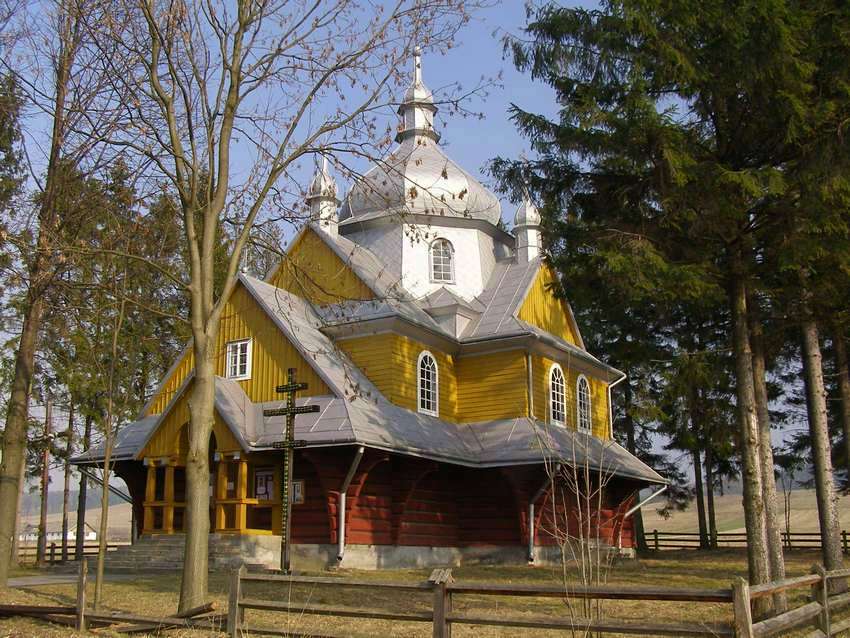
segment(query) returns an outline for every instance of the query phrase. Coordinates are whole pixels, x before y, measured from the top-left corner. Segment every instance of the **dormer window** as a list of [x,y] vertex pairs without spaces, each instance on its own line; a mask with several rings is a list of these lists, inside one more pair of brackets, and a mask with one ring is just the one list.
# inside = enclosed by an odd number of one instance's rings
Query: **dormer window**
[[227,378],[237,380],[245,380],[250,379],[251,373],[252,345],[252,339],[245,339],[236,341],[228,342],[226,346],[226,367],[225,374]]
[[431,281],[437,283],[454,283],[454,252],[452,244],[447,239],[437,239],[431,244],[430,251]]
[[566,401],[564,376],[561,367],[557,364],[553,364],[550,369],[549,382],[550,422],[561,426],[565,425],[565,415],[566,411],[565,407]]
[[588,380],[584,375],[580,375],[577,381],[577,418],[578,430],[588,434],[592,432],[591,408],[591,394]]
[[439,397],[438,390],[438,369],[436,361],[429,351],[423,351],[419,356],[417,368],[418,374],[417,392],[418,398],[418,412],[433,416],[438,416]]

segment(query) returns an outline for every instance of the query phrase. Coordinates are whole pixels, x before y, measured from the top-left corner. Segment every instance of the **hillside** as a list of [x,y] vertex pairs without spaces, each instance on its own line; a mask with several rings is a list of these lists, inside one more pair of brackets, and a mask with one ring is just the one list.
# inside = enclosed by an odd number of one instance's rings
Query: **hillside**
[[[130,505],[124,501],[112,495],[109,511],[109,532],[108,536],[110,540],[129,540],[131,513]],[[48,509],[47,526],[49,532],[60,532],[62,521],[62,492],[50,492],[48,496]],[[23,528],[38,526],[40,502],[37,494],[25,494],[21,515]],[[86,517],[87,528],[96,530],[99,526],[100,520],[100,490],[89,490],[88,505]],[[76,503],[77,497],[75,492],[70,500],[69,529],[74,529],[76,525]]]
[[[817,506],[814,489],[796,490],[791,493],[791,523],[790,528],[792,532],[818,532],[818,524]],[[659,531],[682,532],[698,532],[696,505],[695,500],[685,512],[675,512],[668,520],[660,517],[650,503],[644,510],[644,525],[646,530],[658,529]],[[714,497],[718,532],[744,532],[744,517],[741,494],[728,494]],[[839,511],[843,529],[850,529],[850,496],[842,496],[839,501]],[[784,516],[783,496],[780,491],[780,514]],[[784,518],[780,523],[784,531]]]

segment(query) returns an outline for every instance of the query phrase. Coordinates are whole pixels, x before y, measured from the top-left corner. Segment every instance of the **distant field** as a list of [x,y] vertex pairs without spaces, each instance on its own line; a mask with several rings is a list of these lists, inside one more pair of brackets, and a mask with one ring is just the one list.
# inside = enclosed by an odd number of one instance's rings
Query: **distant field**
[[[818,524],[817,506],[814,490],[796,490],[791,493],[791,524],[790,528],[792,532],[818,532]],[[651,504],[644,508],[644,525],[646,530],[658,529],[660,531],[681,532],[698,530],[696,504],[695,500],[685,512],[676,512],[668,519],[661,518]],[[745,532],[742,499],[741,494],[729,494],[714,497],[718,532]],[[842,496],[839,501],[839,510],[843,529],[850,529],[850,496]],[[779,493],[780,516],[784,516],[783,495]],[[784,518],[781,519],[781,526],[784,531]]]
[[[130,504],[126,503],[110,505],[108,519],[108,539],[113,540],[129,540],[131,516]],[[98,529],[100,522],[100,509],[98,500],[98,506],[87,510],[86,521],[88,529]],[[47,519],[48,532],[61,532],[62,522],[62,511],[48,514]],[[38,527],[39,512],[30,507],[29,511],[25,511],[22,516],[22,525]],[[69,529],[75,529],[76,523],[76,512],[72,510],[69,514]]]

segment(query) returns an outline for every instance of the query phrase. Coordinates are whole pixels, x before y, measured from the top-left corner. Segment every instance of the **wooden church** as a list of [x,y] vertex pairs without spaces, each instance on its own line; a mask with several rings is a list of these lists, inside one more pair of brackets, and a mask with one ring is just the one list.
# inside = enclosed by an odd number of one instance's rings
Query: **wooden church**
[[[541,257],[540,216],[529,200],[517,209],[511,234],[500,229],[501,207],[497,197],[445,155],[432,122],[437,109],[421,75],[421,60],[416,55],[413,82],[401,102],[397,147],[356,182],[341,202],[326,163],[317,171],[307,194],[313,220],[292,240],[285,259],[265,281],[242,275],[223,313],[218,346],[214,432],[210,444],[210,500],[211,542],[237,542],[247,560],[277,565],[280,528],[282,442],[285,419],[262,414],[283,404],[274,387],[284,382],[288,367],[309,384],[296,403],[319,405],[319,412],[297,416],[295,438],[305,443],[295,451],[292,536],[294,560],[367,567],[545,559],[558,539],[551,529],[566,530],[577,519],[567,499],[554,499],[553,467],[605,477],[604,502],[591,514],[596,541],[627,549],[632,545],[630,513],[639,490],[665,481],[612,439],[611,389],[624,375],[587,352],[557,276]],[[188,346],[135,422],[122,428],[113,453],[115,474],[127,483],[141,540],[179,534],[183,528],[189,391],[193,381],[193,357]],[[96,449],[75,459],[77,464],[98,463],[103,451]]]

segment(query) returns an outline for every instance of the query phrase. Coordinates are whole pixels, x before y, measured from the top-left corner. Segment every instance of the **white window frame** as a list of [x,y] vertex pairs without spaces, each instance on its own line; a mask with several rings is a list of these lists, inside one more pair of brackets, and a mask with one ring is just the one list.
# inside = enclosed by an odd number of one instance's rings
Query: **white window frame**
[[[431,243],[428,248],[429,262],[429,279],[431,283],[446,284],[454,284],[456,279],[455,258],[455,252],[454,247],[451,241],[443,237],[436,237]],[[450,279],[439,279],[435,278],[434,267],[434,247],[440,242],[444,242],[448,245],[449,253]]]
[[[566,423],[566,405],[567,401],[566,390],[566,378],[561,367],[558,363],[554,363],[550,367],[548,375],[548,403],[549,419],[550,423],[565,427]],[[554,404],[555,400],[553,384],[553,377],[556,371],[560,374],[561,384],[561,413],[563,416],[562,420],[558,420],[555,416]]]
[[[225,371],[225,377],[234,380],[248,380],[251,378],[252,364],[252,353],[253,349],[252,338],[229,341],[226,346]],[[247,344],[246,361],[246,371],[244,375],[231,375],[231,358],[235,352],[238,357],[238,348],[243,344]]]
[[[424,350],[419,354],[416,367],[417,383],[417,390],[416,399],[418,412],[424,414],[437,417],[439,416],[439,366],[436,358],[430,351]],[[434,404],[436,409],[432,410],[422,406],[422,372],[421,370],[422,362],[425,357],[429,357],[433,363],[434,379]]]
[[[576,381],[576,403],[577,431],[592,435],[593,427],[592,398],[591,387],[589,381],[585,375],[580,374]],[[583,417],[582,406],[583,402],[581,389],[583,381],[586,385],[587,390],[586,413],[586,417],[587,427],[583,427]]]

